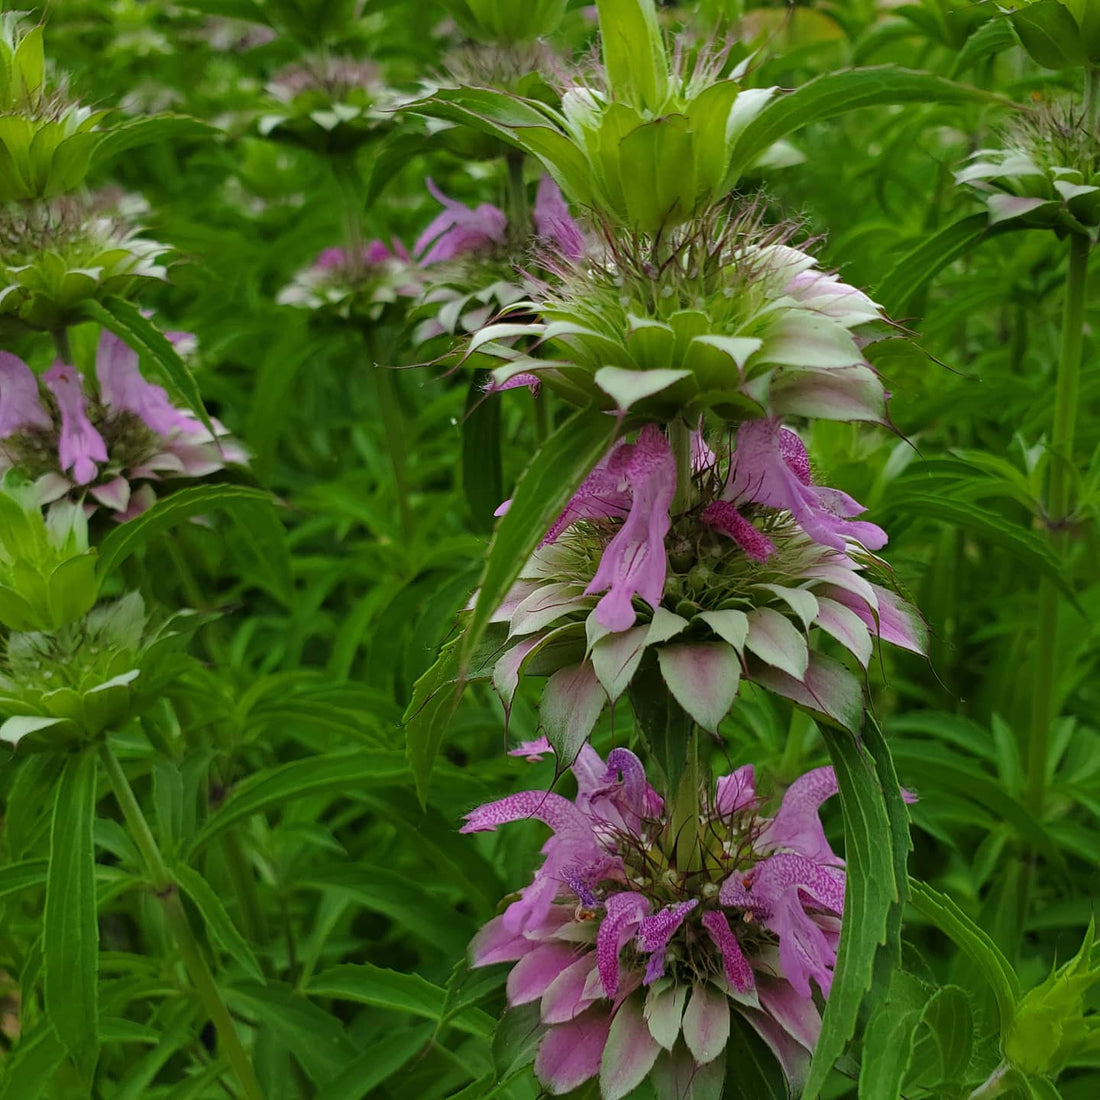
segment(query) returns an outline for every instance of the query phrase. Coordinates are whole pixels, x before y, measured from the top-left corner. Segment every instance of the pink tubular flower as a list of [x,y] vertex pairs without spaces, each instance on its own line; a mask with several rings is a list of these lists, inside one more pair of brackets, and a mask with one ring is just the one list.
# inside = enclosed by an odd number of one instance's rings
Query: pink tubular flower
[[140,372],[137,354],[114,334],[104,331],[97,348],[96,371],[102,402],[115,409],[130,412],[143,421],[150,430],[166,437],[180,430],[191,435],[202,426],[193,416],[176,408],[163,388],[146,381]]
[[506,239],[507,219],[503,211],[491,204],[484,203],[473,209],[446,196],[430,178],[425,181],[429,192],[446,208],[426,228],[413,246],[413,251],[423,265],[455,259],[460,256],[487,250],[503,245]]
[[542,849],[546,858],[519,899],[480,930],[470,948],[473,966],[515,962],[507,987],[510,1005],[538,1001],[542,1033],[534,1070],[547,1091],[558,1096],[599,1075],[603,1100],[621,1100],[654,1069],[663,1075],[682,1063],[693,1072],[721,1057],[731,1025],[752,1027],[763,1038],[796,1088],[803,1079],[821,1024],[813,987],[828,997],[844,901],[844,863],[829,849],[816,814],[822,801],[837,790],[831,767],[810,772],[789,787],[774,818],[760,814],[751,765],[719,780],[713,797],[701,791],[696,855],[684,861],[682,836],[673,835],[671,814],[646,780],[640,760],[619,748],[605,762],[586,745],[572,766],[579,790],[573,802],[546,792],[525,791],[472,811],[462,832],[490,831],[505,822],[536,816],[554,831]]
[[846,539],[854,539],[870,550],[880,549],[887,541],[886,533],[874,524],[849,519],[866,510],[849,496],[839,490],[812,485],[809,460],[801,440],[774,418],[744,421],[738,430],[728,483],[722,495],[724,500],[739,503],[751,502],[789,511],[806,534],[820,544],[842,551],[847,548]]
[[570,214],[560,189],[548,175],[544,175],[538,186],[533,212],[534,227],[538,236],[546,240],[565,258],[575,262],[583,258],[585,251],[585,241],[577,224]]
[[670,526],[669,510],[676,490],[675,461],[667,439],[656,425],[648,425],[642,429],[636,444],[619,446],[609,460],[607,473],[619,476],[630,492],[630,507],[625,522],[605,549],[596,573],[586,590],[586,594],[607,592],[596,607],[596,621],[609,630],[622,631],[633,625],[636,616],[631,602],[637,593],[653,607],[657,607],[663,595],[667,564],[664,540]]
[[78,485],[86,485],[96,479],[97,469],[96,463],[106,463],[108,456],[104,439],[92,424],[87,415],[81,375],[73,367],[57,361],[43,377],[57,404],[61,418],[58,448],[59,463],[62,471],[70,472]]
[[7,352],[0,351],[0,443],[6,437],[28,427],[49,429],[51,421],[39,399],[37,379],[33,372],[21,359]]
[[[149,484],[170,477],[202,477],[232,462],[246,462],[247,454],[215,419],[213,435],[194,415],[173,405],[165,390],[142,377],[137,353],[110,332],[102,332],[96,356],[97,391],[86,391],[83,376],[72,366],[57,362],[42,378],[53,402],[41,403],[37,378],[21,360],[0,352],[0,471],[13,466],[35,482],[42,504],[51,504],[65,497],[80,498],[89,512],[99,505],[109,509],[119,522],[134,517],[152,504],[156,495]],[[167,333],[167,337],[178,346],[193,342],[188,333]]]

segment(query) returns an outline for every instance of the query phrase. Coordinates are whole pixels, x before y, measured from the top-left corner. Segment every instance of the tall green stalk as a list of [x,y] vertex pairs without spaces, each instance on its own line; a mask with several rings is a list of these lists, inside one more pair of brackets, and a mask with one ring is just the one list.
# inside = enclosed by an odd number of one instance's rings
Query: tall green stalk
[[[1050,453],[1049,483],[1046,512],[1057,551],[1064,548],[1064,527],[1068,519],[1073,471],[1073,454],[1082,352],[1087,265],[1090,241],[1082,233],[1070,237],[1069,255]],[[1057,587],[1046,577],[1040,583],[1035,657],[1035,677],[1028,742],[1026,800],[1028,808],[1038,816],[1044,804],[1050,727],[1055,716],[1059,595]]]
[[162,905],[167,926],[178,947],[193,987],[217,1033],[218,1043],[240,1085],[246,1100],[265,1100],[250,1059],[239,1039],[232,1019],[199,946],[182,903],[178,887],[165,861],[119,761],[106,742],[100,748],[100,756],[126,823],[129,835],[140,852],[156,896]]
[[677,417],[669,424],[669,437],[676,465],[676,489],[670,512],[675,516],[687,510],[692,503],[692,467],[691,430],[681,417]]

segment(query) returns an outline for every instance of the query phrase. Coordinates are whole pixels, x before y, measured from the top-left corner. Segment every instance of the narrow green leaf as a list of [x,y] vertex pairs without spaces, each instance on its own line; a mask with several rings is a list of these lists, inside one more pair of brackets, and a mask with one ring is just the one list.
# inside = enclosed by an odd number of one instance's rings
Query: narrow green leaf
[[499,400],[485,394],[485,386],[491,377],[488,371],[478,370],[471,381],[466,402],[466,413],[462,423],[462,488],[472,516],[474,530],[488,532],[492,530],[494,513],[504,499],[501,448],[501,405]]
[[28,860],[0,868],[0,899],[29,888],[46,884],[49,864],[47,860]]
[[188,866],[179,865],[172,872],[179,885],[199,910],[210,936],[252,977],[261,983],[264,979],[264,975],[250,947],[238,931],[215,892],[200,874]]
[[338,865],[320,869],[303,877],[297,885],[343,895],[361,907],[389,918],[408,937],[414,937],[432,950],[452,959],[463,954],[477,927],[468,915],[454,912],[452,902],[432,890],[429,884],[390,869],[361,863],[354,865]]
[[890,909],[898,900],[890,826],[883,789],[870,756],[851,736],[821,727],[836,772],[845,826],[845,853],[847,881],[843,921],[834,980],[823,1018],[821,1034],[816,1048],[804,1094],[805,1100],[812,1100],[819,1095],[833,1067],[854,1032],[860,1005],[871,984],[879,947],[887,940]]
[[967,216],[942,228],[931,235],[924,235],[916,246],[902,256],[887,273],[878,286],[875,297],[891,317],[902,318],[913,299],[941,271],[987,238],[1022,226],[1014,222],[1003,222],[991,226],[987,211]]
[[293,799],[344,790],[361,791],[364,786],[382,785],[387,787],[409,782],[410,776],[403,756],[395,752],[358,751],[328,754],[289,763],[255,773],[233,789],[220,808],[209,819],[191,842],[188,855],[192,856],[227,828],[244,818],[282,806]]
[[789,1091],[785,1075],[774,1055],[767,1045],[739,1013],[732,1013],[729,1037],[723,1057],[726,1065],[725,1086],[721,1100],[787,1100]]
[[819,76],[792,92],[775,98],[743,130],[733,149],[728,179],[731,188],[745,170],[774,142],[805,125],[829,119],[856,108],[910,102],[951,103],[986,102],[1009,103],[1003,97],[923,72],[886,65],[826,74]]
[[484,639],[464,672],[461,666],[462,639],[458,638],[444,646],[437,661],[415,682],[412,698],[403,718],[406,740],[406,755],[416,784],[417,794],[422,806],[426,806],[430,775],[446,729],[461,699],[465,683],[488,676],[498,652],[500,639],[491,631]]
[[22,1036],[17,1045],[0,1063],[0,1100],[39,1100],[65,1056],[66,1051],[53,1025],[44,1020],[27,1035]]
[[[304,991],[311,995],[328,997],[381,1007],[422,1017],[438,1022],[444,1018],[447,991],[415,973],[405,973],[368,964],[350,964],[334,967],[314,977]],[[494,1019],[486,1013],[471,1007],[459,1011],[451,1021],[456,1028],[485,1039],[491,1038],[495,1025]]]
[[491,543],[476,603],[462,639],[460,658],[464,668],[468,666],[488,626],[490,618],[502,601],[525,563],[555,519],[564,509],[584,479],[608,449],[619,432],[619,423],[612,417],[593,407],[576,411],[540,448],[519,480],[511,506],[499,523]]
[[422,1025],[395,1033],[388,1033],[383,1041],[374,1042],[332,1080],[321,1087],[314,1100],[361,1100],[391,1076],[402,1068],[430,1042],[433,1028],[429,1025]]
[[100,168],[122,153],[137,147],[161,141],[175,141],[199,138],[209,138],[222,132],[215,126],[190,116],[171,114],[159,114],[139,117],[112,127],[105,132],[96,146],[92,159],[92,168]]
[[898,1100],[911,1062],[918,1028],[931,991],[920,981],[911,975],[899,971],[894,973],[888,995],[877,1004],[870,1015],[864,1034],[859,1083],[859,1094],[878,1100]]
[[120,298],[112,297],[100,301],[90,300],[82,304],[81,310],[87,318],[100,324],[124,341],[136,351],[145,353],[150,356],[170,390],[190,408],[212,434],[214,430],[203,403],[200,390],[189,368],[166,337],[132,304]]
[[918,1041],[914,1049],[909,1079],[926,1088],[944,1084],[961,1086],[966,1080],[973,1054],[975,1027],[970,996],[958,985],[945,985],[935,991],[929,999],[922,1016],[922,1026],[918,1031]]
[[972,959],[990,986],[996,998],[1002,1030],[1008,1027],[1014,1016],[1016,1003],[1020,995],[1019,981],[1009,962],[987,934],[979,927],[948,897],[922,882],[909,878],[910,905],[933,923]]
[[93,830],[96,799],[96,756],[91,750],[69,757],[57,789],[51,828],[50,855],[43,922],[44,986],[46,1013],[84,1081],[90,1083],[99,1052],[97,983],[98,969],[98,928],[96,906]]
[[629,699],[645,741],[665,776],[668,790],[676,790],[685,767],[688,744],[694,728],[694,721],[672,696],[663,679],[655,651],[648,649],[628,689]]
[[[102,541],[98,561],[99,577],[105,577],[129,557],[161,533],[196,516],[223,510],[242,525],[254,518],[259,509],[270,511],[273,506],[272,496],[262,490],[227,484],[209,484],[186,488],[158,501],[144,513],[111,531]],[[279,546],[268,546],[269,553],[277,553]]]
[[226,988],[225,993],[230,1004],[267,1025],[294,1055],[311,1081],[316,1085],[330,1080],[360,1053],[337,1019],[283,983],[270,982],[266,985],[249,982]]

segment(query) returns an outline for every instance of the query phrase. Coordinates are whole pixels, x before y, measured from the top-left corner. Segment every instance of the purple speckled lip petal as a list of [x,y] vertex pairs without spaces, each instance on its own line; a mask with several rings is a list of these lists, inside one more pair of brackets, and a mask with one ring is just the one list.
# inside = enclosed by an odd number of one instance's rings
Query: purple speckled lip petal
[[850,519],[865,509],[841,491],[816,486],[810,481],[809,464],[800,441],[774,418],[744,421],[738,430],[728,483],[723,493],[723,499],[734,503],[751,502],[789,511],[808,536],[821,544],[840,551],[847,550],[846,538],[855,539],[871,550],[879,549],[887,540],[885,533],[875,525]]
[[140,371],[137,353],[112,333],[104,331],[98,344],[96,358],[96,371],[101,397],[105,404],[116,410],[129,412],[143,421],[150,430],[166,438],[176,432],[191,433],[201,429],[201,424],[191,415],[175,407],[164,389],[145,380]]
[[759,843],[762,848],[787,849],[815,861],[828,864],[840,864],[840,860],[833,852],[827,841],[818,814],[821,805],[829,798],[836,794],[838,789],[834,770],[830,765],[803,774],[792,783],[786,792],[778,812],[761,833]]
[[620,967],[619,956],[622,949],[633,936],[642,919],[650,910],[650,901],[636,891],[613,894],[607,901],[605,918],[601,924],[597,938],[597,960],[600,977],[607,996],[613,998],[618,991],[620,980]]
[[724,913],[719,910],[713,910],[704,914],[701,922],[720,951],[723,959],[725,973],[728,980],[738,992],[746,992],[755,985],[753,972],[743,953],[739,942],[731,929],[728,919]]
[[685,918],[698,904],[698,899],[692,899],[682,902],[676,903],[642,919],[637,938],[641,950],[650,953],[643,982],[648,986],[663,976],[665,971],[665,956],[671,938],[681,926]]

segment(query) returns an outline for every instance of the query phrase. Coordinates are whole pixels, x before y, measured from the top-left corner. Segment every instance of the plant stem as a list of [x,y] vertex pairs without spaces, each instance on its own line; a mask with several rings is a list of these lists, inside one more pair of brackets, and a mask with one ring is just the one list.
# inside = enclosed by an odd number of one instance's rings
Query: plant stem
[[524,176],[524,167],[525,157],[523,153],[510,149],[506,155],[507,176],[506,181],[506,206],[510,235],[517,240],[525,240],[530,232],[530,220]]
[[362,264],[363,240],[361,221],[363,203],[361,191],[361,181],[353,154],[334,156],[331,161],[332,170],[341,191],[344,242],[347,264],[357,271]]
[[198,945],[175,883],[120,763],[108,745],[103,743],[99,754],[124,817],[130,836],[140,852],[156,895],[163,907],[166,924],[178,947],[193,987],[217,1032],[219,1049],[225,1054],[247,1100],[265,1100],[250,1060],[239,1039],[230,1014]]
[[238,833],[231,829],[225,831],[222,837],[222,847],[233,888],[240,910],[243,927],[246,937],[256,943],[264,943],[268,937],[265,916],[256,891],[256,880]]
[[[1046,512],[1056,551],[1062,548],[1069,509],[1075,431],[1083,337],[1084,309],[1089,241],[1082,233],[1070,237],[1069,256],[1050,454],[1049,486]],[[1029,731],[1026,802],[1032,813],[1040,816],[1044,802],[1050,727],[1053,720],[1058,663],[1057,648],[1059,593],[1052,581],[1045,578],[1040,583],[1037,633],[1034,660],[1036,670]]]
[[692,500],[692,461],[691,430],[681,417],[677,416],[669,425],[669,437],[676,464],[676,492],[670,510],[673,517],[689,510]]
[[698,824],[699,808],[700,774],[698,744],[698,729],[693,729],[687,745],[686,765],[676,792],[671,816],[672,830],[675,845],[676,867],[681,873],[697,870],[701,867]]
[[64,326],[52,332],[54,342],[58,357],[64,365],[73,365],[73,356],[67,327]]
[[379,361],[380,352],[386,349],[376,347],[370,331],[364,327],[362,331],[375,381],[379,412],[382,419],[387,451],[391,466],[401,534],[407,541],[412,531],[412,521],[406,473],[407,467],[407,456],[404,418],[400,405],[394,378],[394,367]]
[[778,770],[779,777],[789,782],[794,780],[800,774],[802,758],[806,745],[806,738],[812,723],[811,717],[799,708],[795,708],[792,713],[783,755]]

